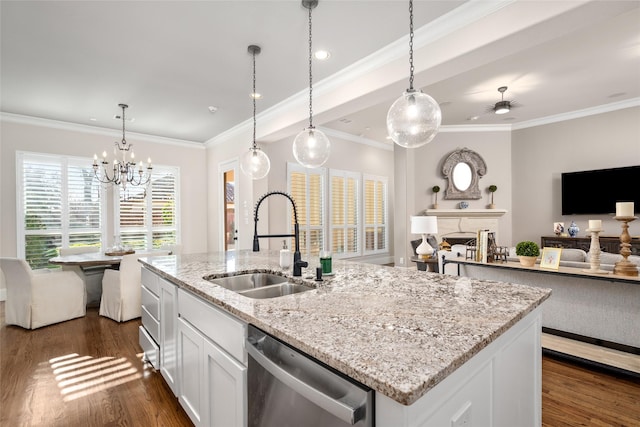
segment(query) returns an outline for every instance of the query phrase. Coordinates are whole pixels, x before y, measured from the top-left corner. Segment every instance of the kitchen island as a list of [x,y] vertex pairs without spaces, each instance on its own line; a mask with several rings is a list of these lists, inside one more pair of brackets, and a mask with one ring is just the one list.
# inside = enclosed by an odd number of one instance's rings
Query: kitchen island
[[271,272],[291,277],[291,271],[279,268],[278,252],[237,252],[144,258],[140,261],[146,269],[242,321],[255,326],[374,390],[376,394],[376,426],[441,425],[441,421],[473,419],[473,425],[540,425],[540,304],[550,296],[550,290],[499,282],[461,278],[413,270],[334,260],[334,275],[315,283],[312,274],[314,265],[303,271],[303,277],[290,280],[315,287],[311,291],[270,299],[251,299],[211,283],[203,277],[234,275],[249,272]]

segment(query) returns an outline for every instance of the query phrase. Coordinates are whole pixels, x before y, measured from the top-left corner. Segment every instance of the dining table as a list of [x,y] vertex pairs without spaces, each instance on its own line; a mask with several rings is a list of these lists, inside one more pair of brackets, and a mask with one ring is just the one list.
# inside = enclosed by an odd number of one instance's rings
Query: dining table
[[122,260],[122,256],[127,253],[116,254],[101,252],[91,252],[53,257],[49,261],[51,264],[60,265],[63,270],[73,271],[81,277],[84,281],[87,294],[87,307],[94,307],[99,306],[102,294],[102,279],[104,274],[104,270],[108,268],[114,269],[118,269]]

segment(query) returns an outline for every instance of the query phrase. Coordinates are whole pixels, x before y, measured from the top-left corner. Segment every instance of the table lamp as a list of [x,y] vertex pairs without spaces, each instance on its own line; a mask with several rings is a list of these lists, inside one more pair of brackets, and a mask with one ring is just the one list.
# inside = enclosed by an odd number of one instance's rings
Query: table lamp
[[422,242],[416,249],[417,255],[421,258],[427,258],[433,254],[435,250],[427,241],[427,236],[430,234],[435,234],[438,232],[437,225],[437,217],[433,216],[410,216],[411,224],[411,234],[422,234]]

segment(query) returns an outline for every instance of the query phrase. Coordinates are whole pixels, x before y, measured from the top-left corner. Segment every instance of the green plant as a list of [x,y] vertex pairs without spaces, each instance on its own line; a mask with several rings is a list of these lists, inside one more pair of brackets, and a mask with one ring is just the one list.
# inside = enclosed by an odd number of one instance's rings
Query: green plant
[[539,246],[535,242],[529,241],[520,241],[516,246],[516,256],[534,256],[536,257],[540,255]]
[[435,195],[435,203],[437,206],[437,194],[440,190],[440,187],[436,185],[432,187],[432,190]]
[[497,192],[497,186],[495,185],[490,185],[488,188],[488,190],[491,194],[491,203],[493,206],[494,202],[494,194],[496,190]]

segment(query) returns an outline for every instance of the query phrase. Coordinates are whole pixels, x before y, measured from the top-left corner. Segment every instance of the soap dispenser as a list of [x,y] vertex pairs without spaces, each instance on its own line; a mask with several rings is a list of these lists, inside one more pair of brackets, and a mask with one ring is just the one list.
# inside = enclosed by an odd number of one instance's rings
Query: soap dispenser
[[280,263],[280,267],[284,269],[289,268],[291,263],[291,253],[287,246],[286,240],[283,240],[283,247],[280,251],[280,257],[279,261]]

